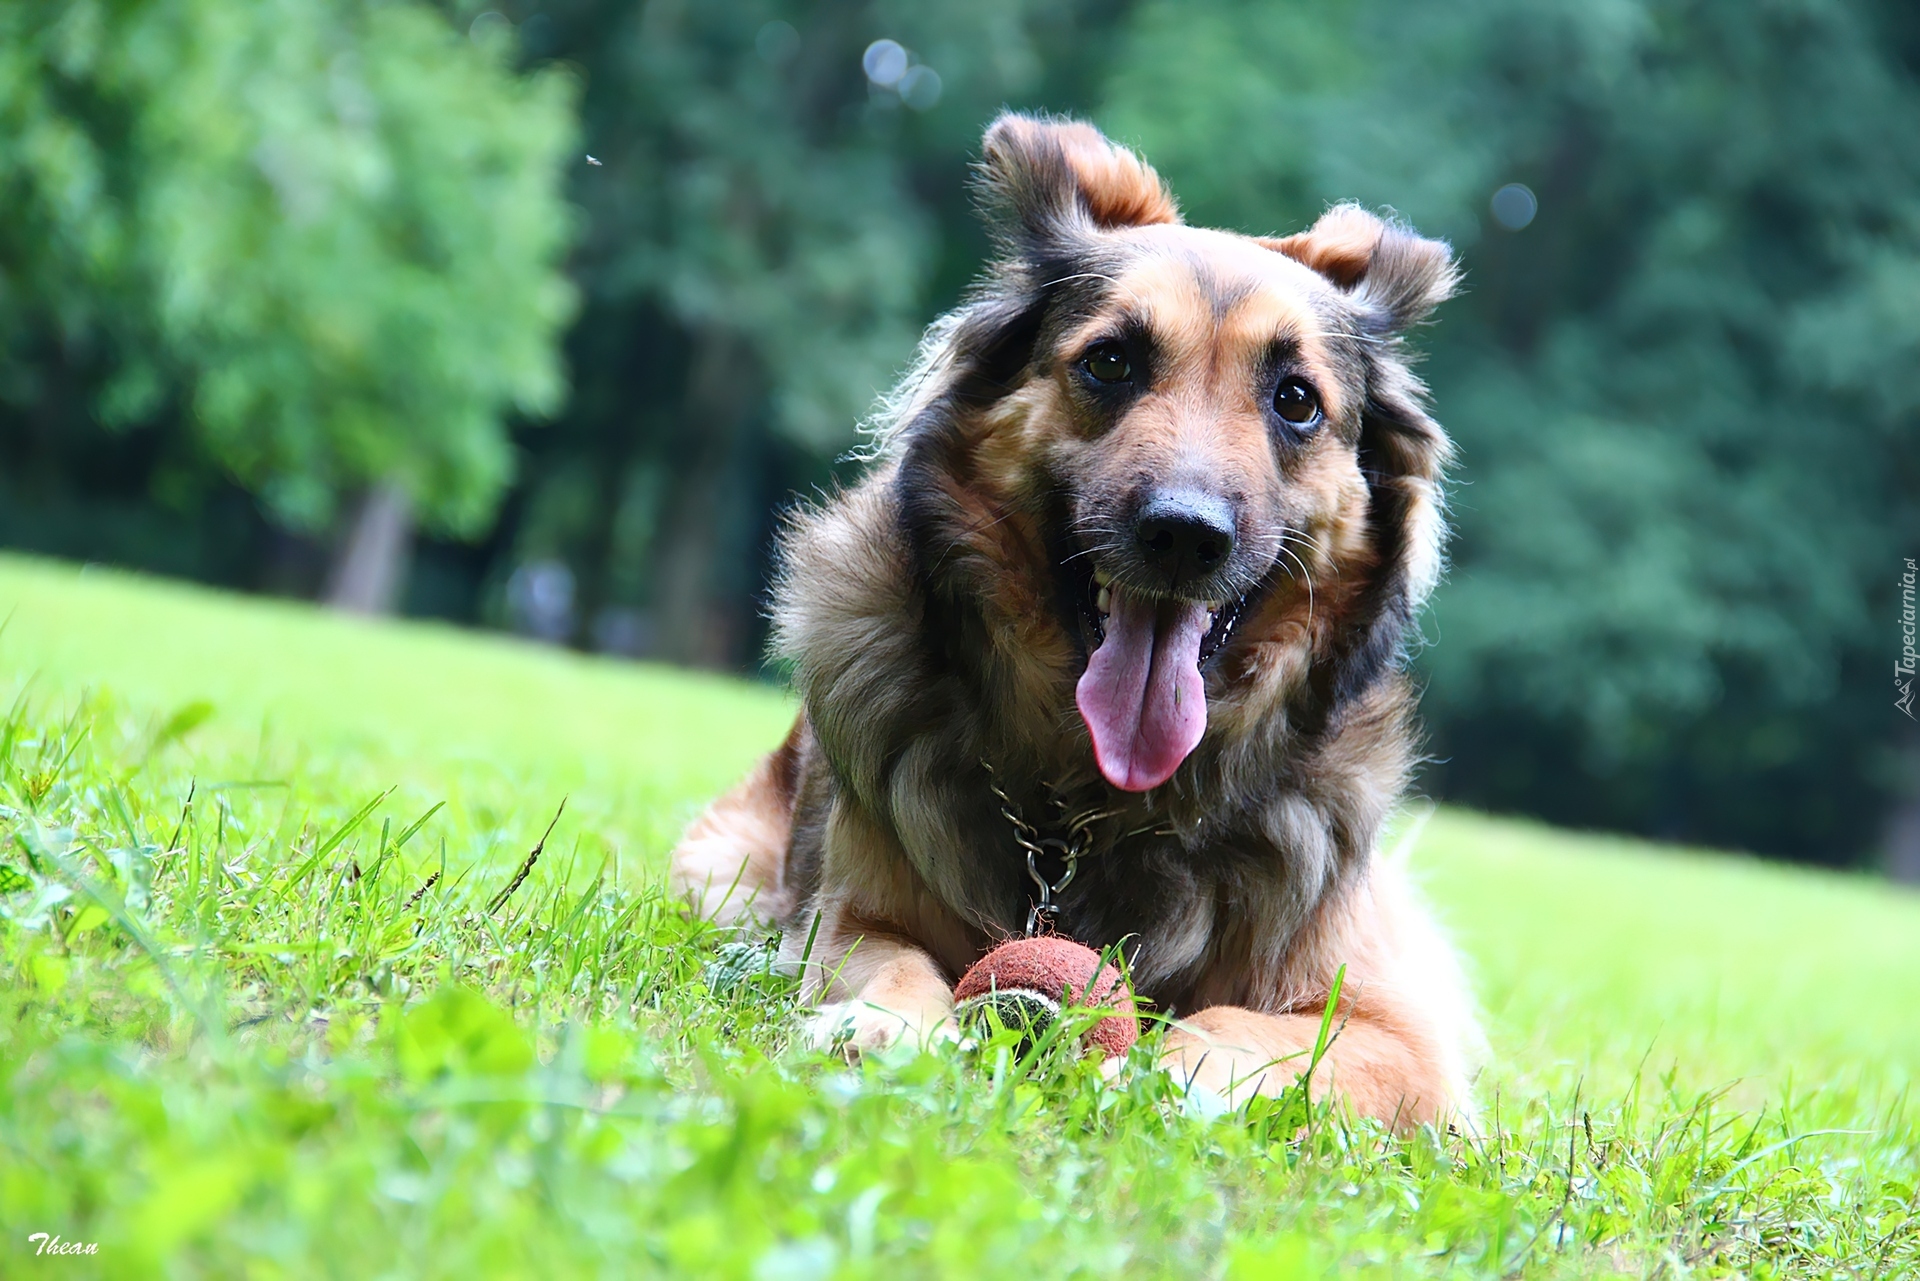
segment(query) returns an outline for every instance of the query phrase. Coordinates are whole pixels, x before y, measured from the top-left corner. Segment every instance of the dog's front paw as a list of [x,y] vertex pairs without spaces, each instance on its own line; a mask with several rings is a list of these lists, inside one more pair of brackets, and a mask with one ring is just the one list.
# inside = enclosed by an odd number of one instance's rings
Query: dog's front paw
[[1235,1105],[1235,1092],[1230,1076],[1209,1068],[1208,1061],[1203,1058],[1191,1063],[1176,1051],[1164,1055],[1149,1065],[1126,1055],[1109,1056],[1099,1067],[1106,1088],[1126,1090],[1143,1077],[1165,1076],[1172,1083],[1174,1100],[1187,1115],[1210,1120],[1231,1112]]
[[930,1015],[897,1011],[869,1002],[854,1000],[821,1006],[802,1024],[802,1042],[810,1049],[840,1054],[851,1061],[899,1046],[924,1049],[935,1043],[958,1040],[958,1029],[950,1015]]
[[1169,1036],[1156,1067],[1173,1078],[1185,1096],[1189,1109],[1208,1117],[1245,1106],[1254,1096],[1276,1096],[1295,1083],[1305,1064],[1305,1055],[1276,1058],[1253,1049],[1226,1044],[1182,1024]]

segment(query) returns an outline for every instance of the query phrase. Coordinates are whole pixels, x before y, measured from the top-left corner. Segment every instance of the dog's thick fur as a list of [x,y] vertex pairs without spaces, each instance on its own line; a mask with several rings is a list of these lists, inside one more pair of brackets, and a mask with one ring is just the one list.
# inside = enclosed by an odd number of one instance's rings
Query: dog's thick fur
[[[1402,1126],[1463,1116],[1476,1029],[1455,960],[1377,842],[1412,764],[1412,691],[1401,669],[1406,634],[1441,565],[1440,477],[1450,449],[1407,365],[1400,337],[1455,288],[1450,250],[1350,205],[1281,240],[1189,228],[1153,170],[1087,125],[1004,115],[985,136],[982,185],[1000,248],[991,272],[963,306],[931,327],[917,363],[883,412],[875,463],[864,483],[791,522],[775,597],[778,653],[790,659],[806,708],[785,743],[693,825],[673,859],[674,882],[702,912],[729,923],[751,914],[778,924],[809,1001],[825,1005],[815,1035],[866,1048],[950,1028],[954,979],[993,944],[1023,929],[1034,888],[993,785],[1038,829],[1058,831],[1064,815],[1109,810],[1061,903],[1058,929],[1094,946],[1123,945],[1139,993],[1181,1021],[1165,1042],[1166,1067],[1233,1100],[1283,1089],[1305,1065],[1338,968],[1347,967],[1333,1046],[1313,1079],[1363,1112]],[[1074,695],[1099,634],[1089,612],[1094,573],[1176,607],[1118,534],[1142,491],[1172,476],[1233,509],[1234,555],[1187,599],[1222,602],[1224,642],[1203,653],[1205,735],[1164,784],[1136,793],[1105,782]],[[1276,416],[1276,379],[1310,387],[1320,415],[1303,429]],[[1094,382],[1087,352],[1101,343],[1132,354],[1125,385]]]

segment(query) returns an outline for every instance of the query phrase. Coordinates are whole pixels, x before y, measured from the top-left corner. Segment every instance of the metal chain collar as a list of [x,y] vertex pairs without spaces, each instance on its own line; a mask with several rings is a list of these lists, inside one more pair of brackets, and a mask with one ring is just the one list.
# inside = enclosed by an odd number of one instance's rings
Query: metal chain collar
[[[1024,851],[1028,874],[1038,889],[1038,895],[1029,910],[1025,927],[1026,937],[1035,937],[1044,921],[1049,927],[1058,908],[1057,898],[1075,879],[1078,861],[1091,849],[1093,825],[1113,815],[1116,811],[1089,810],[1066,822],[1066,837],[1044,837],[1020,814],[1018,806],[994,780],[992,766],[983,759],[981,763],[988,775],[990,789],[1001,804],[1001,813],[1012,829],[1016,844]],[[1050,882],[1039,868],[1038,859],[1048,850],[1057,851],[1064,860],[1065,870],[1058,880]]]

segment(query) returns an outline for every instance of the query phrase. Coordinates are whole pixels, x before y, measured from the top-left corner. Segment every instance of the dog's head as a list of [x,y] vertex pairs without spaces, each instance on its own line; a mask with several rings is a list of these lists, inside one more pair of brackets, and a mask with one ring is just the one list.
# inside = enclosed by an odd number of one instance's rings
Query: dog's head
[[1449,448],[1400,352],[1399,336],[1453,291],[1456,275],[1448,248],[1351,206],[1337,207],[1302,234],[1270,240],[1188,227],[1154,171],[1087,125],[1004,115],[986,133],[981,180],[1001,251],[987,282],[930,340],[923,388],[900,422],[901,491],[926,564],[977,597],[999,594],[1006,610],[1022,612],[1007,571],[1046,585],[1044,617],[1064,643],[1049,646],[1030,622],[1022,631],[1047,661],[1081,663],[1075,694],[1103,776],[1134,792],[1163,784],[1202,739],[1210,711],[1229,717],[1306,687],[1329,715],[1397,660],[1408,620],[1438,573],[1441,533],[1436,485]]

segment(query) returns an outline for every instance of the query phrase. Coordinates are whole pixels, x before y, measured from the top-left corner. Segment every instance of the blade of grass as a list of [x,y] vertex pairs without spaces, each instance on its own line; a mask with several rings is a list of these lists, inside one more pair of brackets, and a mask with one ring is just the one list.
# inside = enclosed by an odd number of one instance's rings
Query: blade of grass
[[307,879],[323,860],[348,838],[355,829],[382,803],[392,794],[395,788],[390,787],[376,796],[339,827],[304,860],[273,891],[270,901],[277,903]]

